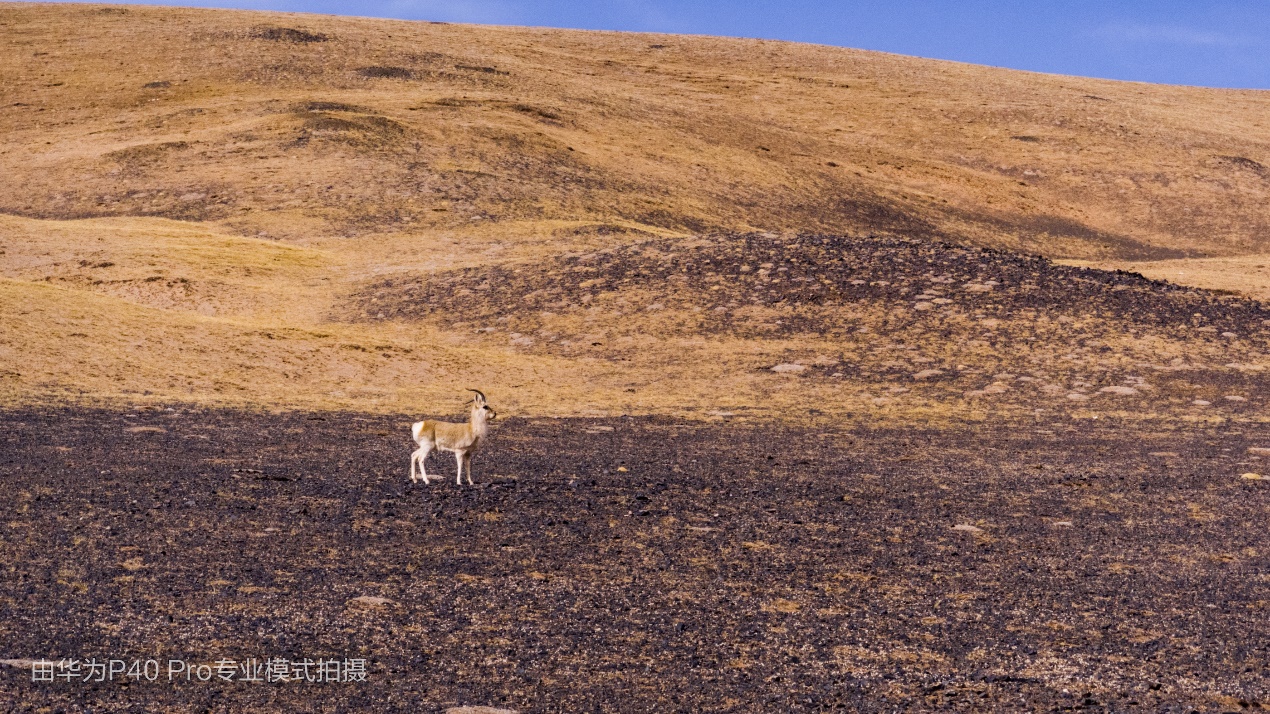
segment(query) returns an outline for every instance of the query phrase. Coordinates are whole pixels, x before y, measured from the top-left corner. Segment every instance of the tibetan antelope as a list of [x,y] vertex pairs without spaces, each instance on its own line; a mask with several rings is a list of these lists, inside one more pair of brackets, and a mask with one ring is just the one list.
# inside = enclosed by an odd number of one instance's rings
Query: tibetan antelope
[[485,395],[478,390],[468,389],[476,394],[472,402],[468,423],[452,423],[433,420],[426,420],[414,423],[411,429],[413,438],[419,447],[411,456],[410,478],[413,483],[417,481],[415,470],[416,462],[425,485],[430,482],[425,466],[425,459],[433,449],[454,452],[459,467],[455,482],[461,486],[464,467],[466,462],[468,484],[473,485],[471,474],[471,456],[488,432],[487,420],[496,418],[496,412],[488,405]]

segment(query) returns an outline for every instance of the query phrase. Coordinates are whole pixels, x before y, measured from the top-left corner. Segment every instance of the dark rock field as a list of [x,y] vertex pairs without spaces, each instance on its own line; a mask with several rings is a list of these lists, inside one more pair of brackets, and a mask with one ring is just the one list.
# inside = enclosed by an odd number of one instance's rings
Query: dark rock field
[[[432,457],[430,486],[408,483],[408,416],[213,411],[176,406],[124,412],[72,407],[0,412],[0,474],[6,489],[0,551],[0,684],[2,709],[14,712],[437,712],[464,704],[532,712],[1031,711],[1245,711],[1270,708],[1270,546],[1266,537],[1270,481],[1243,477],[1266,470],[1256,448],[1270,447],[1270,428],[1252,425],[1170,427],[1070,421],[989,424],[945,431],[679,423],[656,419],[500,420],[475,461],[475,488],[454,485],[452,459]],[[251,659],[365,659],[365,682],[167,681],[168,659],[199,665]],[[31,660],[155,660],[163,668],[156,682],[121,674],[107,682],[33,682]]]

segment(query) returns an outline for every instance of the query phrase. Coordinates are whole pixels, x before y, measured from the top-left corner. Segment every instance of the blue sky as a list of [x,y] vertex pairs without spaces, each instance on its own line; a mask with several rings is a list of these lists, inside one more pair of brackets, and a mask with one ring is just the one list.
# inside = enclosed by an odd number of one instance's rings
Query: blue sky
[[1069,0],[1065,1],[981,0],[732,0],[348,0],[187,0],[172,4],[278,10],[442,21],[739,36],[821,43],[1046,72],[1175,84],[1270,89],[1270,0],[1219,2],[1164,0]]

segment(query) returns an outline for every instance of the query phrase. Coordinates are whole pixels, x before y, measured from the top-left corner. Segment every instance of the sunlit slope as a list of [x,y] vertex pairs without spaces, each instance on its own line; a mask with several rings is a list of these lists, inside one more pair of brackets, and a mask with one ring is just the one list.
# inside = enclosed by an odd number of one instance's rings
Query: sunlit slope
[[[146,218],[52,222],[9,218],[8,235],[60,236],[91,248],[59,253],[50,241],[54,262],[32,265],[32,244],[9,240],[7,271],[20,277],[0,279],[0,401],[11,403],[65,399],[196,402],[248,406],[353,409],[440,414],[453,413],[463,389],[474,385],[496,396],[505,415],[663,414],[705,419],[760,418],[830,423],[944,421],[1054,413],[1195,419],[1262,419],[1268,312],[1257,304],[1116,273],[1055,265],[1043,259],[897,238],[870,239],[766,234],[632,237],[613,247],[541,257],[373,272],[335,259],[326,252],[219,234],[181,223]],[[163,276],[223,274],[216,283]],[[270,276],[262,289],[248,268]],[[157,284],[152,294],[126,287]],[[224,296],[208,310],[206,295]],[[147,241],[167,251],[142,250]],[[160,280],[129,277],[154,272]]]
[[[1048,413],[1204,420],[1263,418],[1270,312],[1232,292],[1263,298],[1267,176],[1266,94],[1141,85],[1039,75],[826,47],[729,39],[505,28],[170,8],[0,4],[0,401],[8,404],[63,399],[161,401],[445,414],[456,411],[467,386],[486,390],[504,415],[664,414],[687,418],[808,420],[825,424],[970,420],[1005,414],[1024,421]],[[1147,274],[1208,291],[1056,263],[1034,254]]]
[[1012,247],[1059,257],[1148,259],[1235,254],[1266,249],[1270,184],[1270,97],[1265,93],[1157,86],[1034,74],[830,47],[737,39],[489,27],[231,11],[51,4],[0,5],[0,61],[7,70],[0,92],[0,211],[40,217],[158,216],[219,222],[239,232],[297,239],[462,228],[484,219],[622,221],[689,233],[709,228],[853,232],[881,230]]

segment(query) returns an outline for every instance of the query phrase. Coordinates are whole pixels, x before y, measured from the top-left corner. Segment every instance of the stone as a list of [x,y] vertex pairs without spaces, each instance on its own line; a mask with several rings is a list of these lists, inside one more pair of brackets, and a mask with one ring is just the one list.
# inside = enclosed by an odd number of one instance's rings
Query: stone
[[1089,400],[1089,396],[1081,393],[1074,392],[1067,394],[1067,399],[1072,401],[1083,402]]
[[944,371],[939,369],[926,369],[913,374],[913,379],[920,380],[932,378],[944,374]]
[[1208,406],[1212,404],[1208,400],[1196,399],[1192,401],[1192,405],[1201,406]]
[[484,706],[461,706],[459,707],[452,707],[445,710],[445,714],[519,714],[517,710]]
[[969,524],[958,524],[953,527],[953,531],[954,530],[972,533],[978,533],[983,532],[983,529]]
[[793,363],[782,363],[774,366],[770,368],[770,371],[778,373],[798,374],[804,372],[807,366]]
[[934,305],[930,302],[923,301],[919,301],[913,305],[913,309],[917,311],[926,311],[934,308]]
[[1223,399],[1233,402],[1242,402],[1247,401],[1245,397],[1237,395],[1224,395]]
[[1052,525],[1056,527],[1074,527],[1074,523],[1071,521],[1055,521]]
[[1241,478],[1248,480],[1266,480],[1266,477],[1256,473],[1249,472],[1241,474]]
[[351,598],[347,604],[368,607],[385,607],[395,604],[392,600],[382,597],[365,595]]
[[1270,448],[1262,447],[1250,447],[1246,450],[1249,454],[1264,455],[1270,455]]
[[1098,390],[1099,393],[1119,395],[1135,395],[1140,394],[1138,390],[1132,387],[1122,386],[1107,386]]

